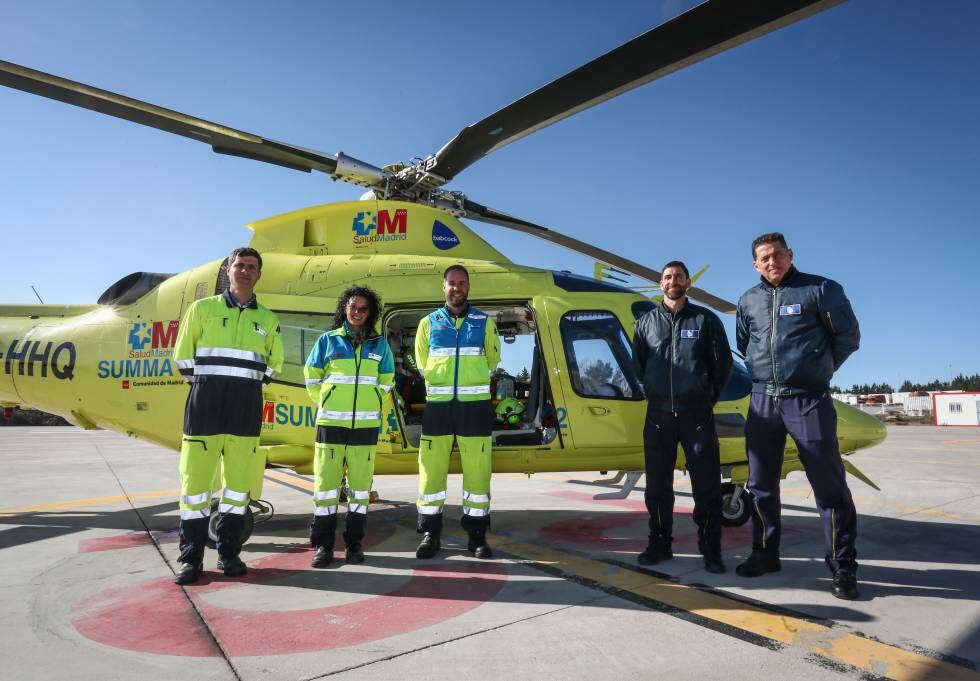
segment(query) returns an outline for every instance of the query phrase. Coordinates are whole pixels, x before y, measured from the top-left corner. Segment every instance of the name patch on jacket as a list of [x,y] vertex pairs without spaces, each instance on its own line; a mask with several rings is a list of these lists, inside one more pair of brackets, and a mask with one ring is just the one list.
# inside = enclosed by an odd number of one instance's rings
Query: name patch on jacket
[[378,354],[369,352],[368,354],[368,358],[372,360],[379,361],[381,360],[382,356]]
[[789,305],[780,306],[778,311],[780,316],[802,315],[802,308],[801,304],[793,304]]
[[680,339],[699,339],[699,329],[680,329]]
[[268,332],[257,323],[253,322],[253,330],[263,336],[267,336]]

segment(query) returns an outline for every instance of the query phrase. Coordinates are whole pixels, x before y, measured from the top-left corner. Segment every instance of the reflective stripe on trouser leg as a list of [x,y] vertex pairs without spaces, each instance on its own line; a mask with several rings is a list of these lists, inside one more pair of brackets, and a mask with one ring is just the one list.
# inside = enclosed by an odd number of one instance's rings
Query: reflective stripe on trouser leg
[[224,435],[222,458],[222,477],[223,489],[219,508],[219,512],[243,515],[250,499],[254,481],[256,462],[255,458],[258,454],[258,437],[249,437]]
[[375,462],[375,453],[376,445],[348,445],[345,449],[345,464],[349,494],[348,503],[348,513],[366,514],[368,509]]
[[344,445],[334,444],[314,443],[314,516],[332,515],[336,513],[338,507],[340,486],[343,470]]
[[417,502],[420,524],[425,516],[441,514],[446,498],[449,461],[454,435],[429,436],[422,434],[419,451],[419,494]]
[[181,520],[185,521],[209,517],[212,492],[216,485],[216,476],[224,439],[224,435],[200,436],[186,436],[182,438],[179,466],[180,486],[179,506],[181,513]]
[[217,549],[219,556],[226,559],[238,555],[241,550],[245,514],[254,484],[257,467],[259,437],[226,435],[223,442],[222,459],[222,477],[223,489],[219,508],[220,512],[216,526],[217,540]]
[[463,516],[480,517],[489,516],[490,508],[491,452],[491,437],[469,437],[457,436],[463,473]]

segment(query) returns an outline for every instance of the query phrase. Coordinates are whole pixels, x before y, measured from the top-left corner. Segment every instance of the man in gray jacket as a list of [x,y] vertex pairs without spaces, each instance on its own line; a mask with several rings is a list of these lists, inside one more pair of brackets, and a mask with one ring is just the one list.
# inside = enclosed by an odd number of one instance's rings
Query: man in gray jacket
[[753,266],[762,276],[760,282],[739,299],[736,325],[737,347],[744,355],[754,383],[745,429],[749,468],[748,488],[753,496],[756,512],[753,516],[753,549],[747,561],[735,569],[742,577],[754,577],[779,570],[780,516],[779,486],[787,433],[795,441],[822,520],[827,546],[826,561],[833,574],[832,594],[847,601],[858,597],[856,577],[856,510],[847,485],[836,434],[836,413],[828,390],[834,371],[859,347],[860,330],[852,308],[840,285],[827,278],[800,272],[792,265],[793,255],[780,232],[759,236],[752,244]]
[[724,327],[716,315],[708,309],[689,302],[686,294],[691,285],[688,270],[683,262],[673,261],[664,266],[660,283],[664,296],[661,304],[638,319],[633,344],[633,358],[635,374],[641,378],[648,403],[644,431],[646,487],[645,500],[649,515],[649,545],[637,558],[645,566],[672,558],[673,476],[679,442],[683,446],[694,497],[694,520],[698,528],[699,545],[707,572],[722,573],[726,570],[721,558],[721,512],[722,508],[719,443],[712,410],[727,382],[732,368],[732,357]]

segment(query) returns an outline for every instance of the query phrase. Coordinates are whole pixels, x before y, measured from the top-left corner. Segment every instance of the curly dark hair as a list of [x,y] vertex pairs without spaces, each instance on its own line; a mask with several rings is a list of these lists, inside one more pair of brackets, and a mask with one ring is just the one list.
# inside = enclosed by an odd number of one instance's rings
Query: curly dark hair
[[368,302],[369,311],[364,325],[367,335],[374,335],[375,327],[381,312],[381,300],[377,293],[368,287],[358,286],[353,286],[344,291],[338,300],[332,329],[340,328],[346,320],[346,309],[351,299],[355,297],[364,297]]

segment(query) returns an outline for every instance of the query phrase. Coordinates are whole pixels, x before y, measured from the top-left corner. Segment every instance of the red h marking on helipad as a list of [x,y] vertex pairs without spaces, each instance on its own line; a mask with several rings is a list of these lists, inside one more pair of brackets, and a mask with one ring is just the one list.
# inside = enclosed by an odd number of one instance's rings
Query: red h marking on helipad
[[[496,595],[507,579],[507,567],[503,563],[461,560],[414,567],[412,575],[391,591],[351,603],[299,610],[273,611],[252,611],[212,605],[207,598],[208,593],[233,588],[254,588],[258,585],[276,586],[273,582],[309,572],[322,582],[323,594],[329,593],[331,580],[343,579],[345,584],[368,575],[336,571],[309,571],[310,549],[302,549],[266,557],[255,564],[244,580],[226,581],[210,571],[199,585],[187,587],[187,594],[195,601],[213,635],[230,656],[289,654],[349,646],[389,637],[431,626],[470,611]],[[72,611],[72,623],[83,636],[103,644],[132,651],[179,656],[219,656],[207,631],[170,577],[101,592],[78,603]]]

